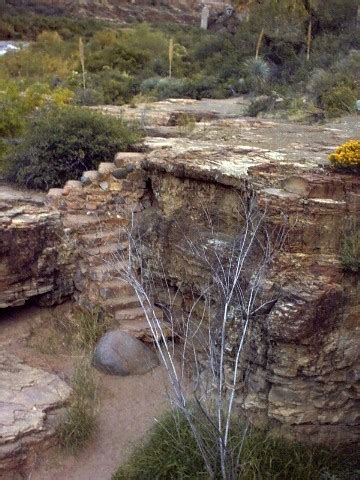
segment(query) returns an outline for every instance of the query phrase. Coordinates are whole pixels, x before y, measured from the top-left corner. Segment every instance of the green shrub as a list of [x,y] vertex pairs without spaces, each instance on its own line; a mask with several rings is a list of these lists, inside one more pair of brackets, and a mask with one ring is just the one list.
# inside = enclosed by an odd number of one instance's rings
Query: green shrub
[[334,62],[328,70],[320,69],[315,69],[309,79],[307,86],[307,90],[312,96],[317,105],[325,110],[328,116],[336,116],[354,111],[355,102],[360,94],[360,54],[356,52]]
[[344,270],[356,273],[360,273],[360,229],[346,236],[343,241],[341,252],[341,259]]
[[157,77],[153,78],[148,78],[143,81],[142,82],[140,86],[140,91],[141,93],[146,94],[153,92],[157,87],[161,79],[160,77]]
[[170,98],[180,98],[186,96],[187,83],[185,79],[179,79],[161,78],[157,84],[155,90],[155,94],[159,100]]
[[23,133],[26,123],[26,116],[28,113],[27,105],[23,98],[19,89],[14,82],[0,81],[0,159],[1,163],[10,149],[11,143]]
[[74,374],[71,383],[73,390],[71,402],[66,410],[64,417],[58,427],[57,432],[61,445],[73,453],[75,453],[86,445],[92,436],[96,429],[96,400],[97,386],[93,370],[88,359],[85,358],[80,360],[76,366]]
[[82,106],[89,106],[104,105],[105,103],[104,96],[102,92],[97,90],[93,88],[86,88],[79,87],[75,91],[73,102],[74,104]]
[[181,415],[175,412],[169,414],[155,424],[148,438],[133,454],[128,464],[122,467],[113,475],[113,480],[170,480],[180,479],[199,480],[208,478],[201,456],[198,450],[193,436],[192,436],[186,421]]
[[354,112],[355,108],[355,103],[357,99],[356,89],[350,85],[346,84],[339,84],[323,94],[321,98],[322,105],[326,112],[328,117],[336,117],[341,115],[345,113],[349,113]]
[[34,117],[25,134],[22,142],[13,152],[8,171],[9,179],[27,187],[45,190],[52,187],[61,187],[68,179],[79,179],[83,171],[96,169],[100,162],[112,161],[114,154],[118,151],[129,149],[133,143],[139,141],[140,136],[136,129],[132,129],[121,120],[92,111],[74,107],[44,109]]
[[65,39],[77,38],[80,36],[87,37],[106,26],[106,22],[97,19],[81,18],[77,17],[73,18],[54,15],[49,16],[45,15],[29,13],[29,6],[12,6],[7,1],[5,5],[0,5],[2,10],[2,15],[0,21],[0,37],[3,39],[21,39],[34,40],[44,31],[56,31]]
[[246,115],[251,117],[255,117],[261,113],[263,112],[267,112],[274,108],[275,102],[275,97],[273,96],[262,95],[253,99],[247,109],[246,114]]
[[[268,433],[249,428],[245,436],[243,429],[232,433],[231,441],[242,444],[239,470],[234,477],[243,480],[249,480],[260,479],[265,480],[282,479],[301,480],[330,479],[342,480],[356,478],[355,468],[359,468],[359,458],[355,455],[342,458],[334,452],[320,447],[303,445],[272,437]],[[112,480],[176,480],[180,479],[197,480],[209,478],[196,443],[186,420],[182,415],[176,412],[171,412],[156,424],[145,442],[135,451],[127,464],[119,468]],[[220,472],[216,472],[215,480],[222,478]],[[213,451],[217,452],[217,446],[213,444]]]

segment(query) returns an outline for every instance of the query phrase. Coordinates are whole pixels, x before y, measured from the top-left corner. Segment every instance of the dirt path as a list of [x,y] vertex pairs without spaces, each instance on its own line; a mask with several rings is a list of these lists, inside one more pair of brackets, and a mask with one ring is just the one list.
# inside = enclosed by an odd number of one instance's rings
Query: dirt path
[[106,376],[101,376],[99,388],[100,392],[100,404],[98,418],[98,430],[94,439],[85,450],[76,457],[57,449],[44,455],[39,461],[31,476],[31,480],[110,480],[117,467],[127,459],[132,448],[144,435],[153,424],[155,419],[168,407],[166,397],[163,393],[164,378],[162,370],[158,368],[148,374],[136,377],[128,377],[122,378]]
[[[123,378],[98,374],[99,383],[98,390],[99,399],[98,418],[98,429],[93,439],[86,448],[75,457],[57,447],[47,451],[38,457],[35,467],[28,475],[28,480],[110,480],[117,467],[127,459],[133,447],[137,444],[159,416],[169,407],[166,391],[166,376],[159,366],[148,374]],[[36,338],[36,346],[41,338],[41,333],[46,331],[51,310],[37,307],[25,307],[1,312],[0,317],[0,348],[8,349],[31,365],[43,368],[68,380],[71,376],[75,359],[65,352],[58,352],[51,354],[44,353],[34,346],[29,347],[30,339]],[[66,314],[66,305],[55,310],[56,315]],[[43,341],[48,342],[48,337],[44,336]]]

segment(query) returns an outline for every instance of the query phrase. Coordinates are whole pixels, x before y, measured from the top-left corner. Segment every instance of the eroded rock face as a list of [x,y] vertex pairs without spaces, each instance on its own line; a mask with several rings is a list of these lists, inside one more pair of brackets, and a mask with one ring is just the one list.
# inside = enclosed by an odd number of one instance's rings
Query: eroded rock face
[[[231,237],[236,229],[238,200],[255,189],[260,207],[266,209],[269,227],[288,226],[285,248],[277,257],[268,275],[264,293],[274,300],[268,312],[258,317],[252,327],[246,352],[244,379],[238,386],[237,404],[240,411],[257,424],[267,425],[296,440],[335,444],[356,443],[360,437],[360,292],[357,278],[342,271],[340,259],[341,242],[350,225],[356,225],[360,214],[360,177],[323,169],[329,151],[351,135],[359,122],[354,118],[351,132],[335,127],[302,127],[263,121],[236,120],[211,123],[201,137],[194,134],[192,138],[150,138],[147,143],[151,150],[141,167],[149,192],[142,199],[143,210],[138,215],[147,260],[160,256],[165,267],[170,284],[181,288],[183,301],[179,311],[189,309],[185,297],[208,283],[208,273],[186,247],[184,237],[192,239],[195,232],[210,229],[204,214],[205,208],[220,236]],[[166,297],[159,287],[157,300],[164,305]]]
[[54,441],[55,431],[61,409],[69,398],[71,391],[70,387],[57,376],[25,364],[20,359],[13,355],[5,352],[0,352],[0,478],[11,478],[11,472],[15,470],[20,471],[27,468],[35,456],[37,449],[51,445]]
[[[230,238],[236,233],[239,216],[239,202],[255,192],[260,208],[265,210],[270,231],[287,226],[286,247],[279,252],[268,273],[263,294],[271,299],[267,311],[261,312],[252,324],[244,360],[245,371],[239,375],[237,409],[255,423],[269,425],[294,439],[335,444],[355,443],[360,437],[359,401],[360,339],[359,283],[356,277],[343,272],[340,260],[341,241],[349,226],[357,224],[360,211],[360,177],[326,170],[327,155],[333,148],[358,132],[359,119],[353,118],[341,125],[307,126],[240,118],[230,119],[225,116],[197,122],[192,132],[174,137],[151,137],[146,140],[146,154],[117,154],[114,164],[102,163],[98,171],[85,174],[81,182],[68,182],[63,189],[51,191],[49,197],[55,213],[60,211],[63,223],[81,249],[75,277],[77,301],[83,306],[98,304],[112,313],[120,328],[141,338],[148,337],[143,312],[133,291],[118,277],[117,264],[128,247],[126,236],[118,234],[122,227],[128,227],[130,216],[134,216],[143,235],[144,255],[149,262],[157,256],[161,257],[169,285],[181,289],[179,312],[190,310],[194,292],[199,292],[209,281],[209,274],[186,247],[186,241],[199,231],[210,238],[213,234],[206,219],[210,217],[220,238]],[[166,307],[166,296],[159,286],[154,303]],[[168,111],[156,128],[179,128],[169,125]]]
[[[265,188],[268,165],[248,168],[254,181],[250,186],[259,185],[257,192],[260,204],[266,205],[268,221],[271,226],[290,224],[285,250],[278,255],[268,276],[267,292],[270,299],[276,299],[268,314],[258,318],[251,329],[247,351],[245,381],[240,384],[237,399],[238,408],[256,424],[269,424],[283,434],[298,440],[335,444],[355,443],[360,437],[360,311],[359,307],[360,289],[356,278],[343,272],[339,258],[341,242],[348,225],[355,222],[360,212],[359,196],[360,178],[341,174],[326,175],[297,172],[302,181],[295,185],[283,179],[283,166],[271,165],[271,189]],[[222,176],[216,173],[211,181],[211,172],[202,166],[197,169],[191,162],[184,168],[192,173],[190,179],[175,163],[172,176],[169,163],[165,172],[161,161],[158,171],[155,159],[150,168],[154,202],[150,216],[145,209],[140,221],[147,236],[146,254],[149,261],[155,252],[161,256],[172,285],[180,286],[185,297],[187,289],[197,289],[208,281],[208,273],[196,261],[186,247],[183,236],[193,239],[194,232],[209,228],[204,218],[204,206],[216,225],[218,234],[225,237],[233,234],[236,221],[236,207],[239,195],[243,195],[250,184],[243,178],[230,176],[224,171]],[[164,297],[159,290],[159,300],[164,303]],[[180,307],[185,310],[189,307],[184,302]]]
[[74,269],[74,251],[73,246],[68,244],[59,214],[51,210],[45,205],[44,196],[37,194],[24,192],[6,187],[0,187],[0,308],[23,305],[29,298],[38,297],[42,303],[50,305],[60,302],[73,292],[72,273]]
[[[237,402],[238,409],[255,423],[268,425],[297,440],[336,444],[354,443],[360,439],[359,401],[360,335],[359,285],[356,277],[343,273],[340,260],[341,241],[349,225],[356,223],[360,213],[360,177],[328,171],[325,167],[328,153],[337,145],[356,134],[358,119],[354,118],[339,126],[314,127],[245,119],[231,119],[224,117],[197,123],[192,132],[181,136],[152,137],[145,140],[148,151],[145,155],[121,154],[116,157],[114,166],[104,165],[104,171],[69,193],[66,187],[53,198],[55,207],[64,212],[64,219],[73,217],[77,226],[80,218],[75,212],[85,211],[107,216],[107,229],[116,225],[114,219],[127,226],[126,215],[135,214],[142,236],[145,257],[150,264],[155,257],[161,257],[169,285],[181,289],[179,312],[190,310],[193,294],[209,283],[209,274],[190,252],[186,242],[200,230],[204,236],[212,237],[207,218],[211,218],[219,237],[226,239],[234,236],[239,220],[238,201],[255,192],[260,208],[265,210],[270,232],[287,225],[286,246],[277,256],[267,276],[264,292],[271,300],[268,310],[260,314],[252,324],[244,360],[245,371],[239,375]],[[109,280],[92,299],[98,299],[104,304],[115,301],[114,292],[120,292],[121,283]],[[166,307],[166,294],[159,286],[155,303]],[[130,316],[133,320],[126,323],[124,315],[119,316],[120,328],[127,328],[135,320],[136,308]],[[79,287],[82,293],[91,292],[90,283],[85,280]],[[167,125],[170,117],[166,112],[157,128]],[[102,282],[102,266],[95,278]]]

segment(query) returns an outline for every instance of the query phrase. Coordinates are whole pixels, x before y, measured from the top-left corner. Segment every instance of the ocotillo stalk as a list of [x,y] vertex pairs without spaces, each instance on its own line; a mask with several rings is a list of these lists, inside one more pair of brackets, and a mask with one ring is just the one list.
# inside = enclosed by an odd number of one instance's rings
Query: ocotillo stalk
[[310,19],[308,28],[307,39],[307,61],[311,60],[310,59],[311,39],[312,41],[312,20]]
[[79,39],[79,55],[82,69],[83,85],[84,91],[86,87],[85,68],[85,57],[84,46],[81,36]]
[[262,29],[259,36],[256,49],[256,53],[255,58],[258,59],[259,55],[259,53],[262,42],[264,35],[264,28],[262,28]]
[[169,42],[169,78],[173,77],[172,76],[172,66],[174,51],[174,43],[172,37]]

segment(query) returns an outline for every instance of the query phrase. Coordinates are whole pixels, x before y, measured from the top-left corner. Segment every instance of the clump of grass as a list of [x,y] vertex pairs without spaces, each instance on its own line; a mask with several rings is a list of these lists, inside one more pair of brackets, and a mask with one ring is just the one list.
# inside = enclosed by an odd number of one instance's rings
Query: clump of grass
[[71,338],[71,342],[80,349],[87,352],[91,351],[100,337],[107,331],[110,323],[109,319],[99,307],[96,307],[88,311],[79,310],[75,311],[69,320],[68,327],[68,333]]
[[342,246],[341,255],[341,259],[344,270],[355,273],[360,273],[360,230],[357,230],[344,238]]
[[183,416],[176,412],[171,412],[164,417],[161,421],[154,426],[147,440],[136,449],[128,463],[120,468],[113,476],[113,480],[151,480],[156,479],[160,480],[164,479],[204,479],[208,478],[202,458],[197,448],[195,440],[191,433],[188,425]]
[[[233,476],[242,480],[253,480],[257,479],[268,480],[278,479],[307,480],[322,479],[343,480],[356,478],[355,462],[340,457],[332,451],[321,447],[307,446],[273,437],[269,433],[249,428],[245,436],[243,427],[232,433],[232,443],[242,444],[239,470]],[[198,480],[209,479],[204,463],[186,419],[177,412],[171,412],[164,417],[161,422],[157,423],[144,443],[137,448],[127,464],[119,468],[112,480],[164,480],[179,479]],[[220,472],[216,472],[214,479],[222,478]],[[213,451],[217,451],[216,444]]]
[[41,335],[39,335],[35,328],[31,330],[31,335],[28,341],[28,345],[42,354],[51,355],[56,355],[63,352],[64,342],[63,334],[52,325],[47,328],[41,329]]
[[178,126],[179,132],[181,136],[190,136],[194,131],[196,127],[196,120],[193,116],[186,114],[182,114],[179,119],[177,124]]
[[71,402],[66,411],[63,419],[58,428],[58,436],[62,446],[73,453],[75,453],[86,445],[96,429],[96,397],[97,385],[93,370],[88,359],[83,357],[76,366],[72,381],[73,394]]

